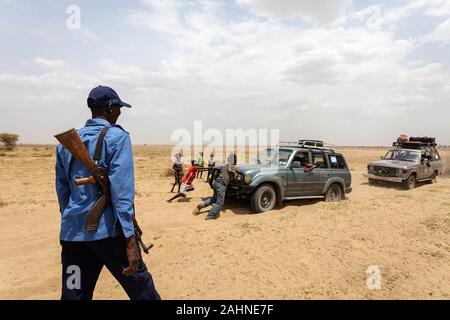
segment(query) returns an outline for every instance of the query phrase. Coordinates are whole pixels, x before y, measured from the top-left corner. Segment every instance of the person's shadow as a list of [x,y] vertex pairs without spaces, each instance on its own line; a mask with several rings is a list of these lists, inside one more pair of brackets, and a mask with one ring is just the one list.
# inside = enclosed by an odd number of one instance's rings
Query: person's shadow
[[[275,206],[272,210],[260,213],[256,213],[251,210],[249,201],[251,199],[245,199],[227,198],[221,210],[221,211],[230,210],[233,214],[238,215],[250,215],[270,213],[271,212],[280,210],[286,207],[300,207],[313,205],[319,202],[323,201],[323,199],[312,199],[294,200],[284,201],[282,206],[279,207]],[[204,208],[200,212],[200,214],[207,213],[210,211],[212,206],[208,206],[210,207]],[[207,199],[207,197],[203,197],[202,200],[203,201]]]

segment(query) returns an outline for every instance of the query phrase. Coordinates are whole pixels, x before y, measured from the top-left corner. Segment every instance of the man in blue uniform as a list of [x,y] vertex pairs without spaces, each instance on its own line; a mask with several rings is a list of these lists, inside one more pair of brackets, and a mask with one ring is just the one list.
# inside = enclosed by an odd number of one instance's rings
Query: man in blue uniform
[[86,231],[85,226],[88,213],[98,197],[99,188],[95,185],[76,186],[74,180],[90,175],[88,170],[61,145],[57,145],[56,178],[56,188],[61,214],[60,242],[62,247],[62,300],[91,300],[95,286],[103,266],[106,266],[121,285],[131,300],[157,300],[161,298],[155,288],[152,277],[142,259],[140,250],[135,240],[134,218],[134,170],[131,141],[128,133],[116,123],[121,111],[121,107],[132,107],[122,101],[113,89],[103,86],[99,86],[91,90],[88,99],[88,105],[92,113],[92,118],[87,121],[85,127],[79,129],[78,134],[93,157],[100,133],[105,127],[109,127],[103,140],[101,155],[98,165],[108,169],[110,184],[111,205],[106,208],[95,231]]

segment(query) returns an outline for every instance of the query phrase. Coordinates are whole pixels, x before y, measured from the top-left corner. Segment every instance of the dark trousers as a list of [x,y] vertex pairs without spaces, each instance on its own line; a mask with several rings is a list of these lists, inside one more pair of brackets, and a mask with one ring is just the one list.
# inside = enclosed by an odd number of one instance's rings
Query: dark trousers
[[212,208],[208,214],[208,216],[213,217],[217,217],[220,213],[220,211],[224,203],[225,199],[226,192],[227,186],[221,180],[217,179],[216,179],[213,185],[213,190],[214,192],[212,197],[208,197],[202,204],[203,209],[204,208],[209,206],[212,205]]
[[209,182],[212,174],[212,172],[214,168],[214,166],[208,166],[207,181],[208,182]]
[[85,242],[77,242],[61,241],[62,251],[62,291],[61,300],[90,300],[92,299],[95,286],[103,266],[106,266],[123,288],[131,300],[160,300],[160,297],[155,288],[152,277],[143,261],[140,262],[139,269],[133,274],[129,276],[122,275],[122,270],[128,266],[128,261],[126,253],[126,242],[123,236],[122,236],[93,241]]

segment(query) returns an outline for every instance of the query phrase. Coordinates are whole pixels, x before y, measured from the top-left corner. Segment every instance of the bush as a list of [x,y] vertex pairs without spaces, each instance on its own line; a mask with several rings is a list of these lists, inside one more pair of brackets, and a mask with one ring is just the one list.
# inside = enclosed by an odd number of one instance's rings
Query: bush
[[16,146],[19,139],[19,137],[17,134],[1,133],[0,134],[0,142],[3,143],[7,151],[8,150],[13,150]]

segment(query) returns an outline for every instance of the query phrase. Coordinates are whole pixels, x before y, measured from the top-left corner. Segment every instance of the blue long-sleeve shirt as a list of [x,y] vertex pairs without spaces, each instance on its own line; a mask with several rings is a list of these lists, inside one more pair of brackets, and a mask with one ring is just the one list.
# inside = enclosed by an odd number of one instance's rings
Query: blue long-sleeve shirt
[[86,121],[86,126],[77,130],[92,158],[101,129],[107,126],[111,127],[104,138],[102,155],[99,165],[108,169],[108,173],[111,186],[111,204],[103,213],[96,231],[85,231],[86,220],[90,209],[98,197],[98,188],[94,185],[86,185],[78,186],[74,184],[75,179],[89,176],[88,170],[78,161],[61,145],[57,145],[56,176],[56,188],[61,214],[61,222],[60,239],[66,241],[93,241],[122,234],[128,238],[134,234],[134,226],[133,221],[134,211],[133,206],[135,193],[134,188],[134,168],[131,141],[127,132],[117,125],[111,125],[107,120],[97,118]]

